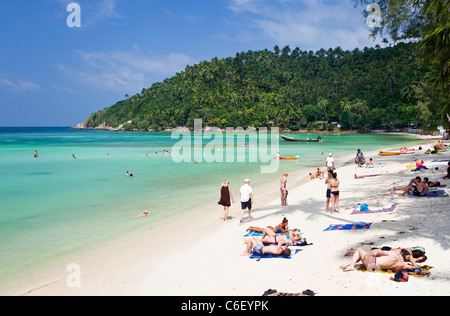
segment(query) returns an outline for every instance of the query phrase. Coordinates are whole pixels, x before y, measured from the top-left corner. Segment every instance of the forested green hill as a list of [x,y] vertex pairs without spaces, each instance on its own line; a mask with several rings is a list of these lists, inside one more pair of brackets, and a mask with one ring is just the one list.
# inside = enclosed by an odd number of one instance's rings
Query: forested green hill
[[[416,44],[412,43],[400,43],[395,46],[384,48],[366,48],[362,50],[345,51],[340,48],[307,52],[297,48],[292,51],[288,45],[281,49],[275,46],[273,50],[251,51],[239,53],[234,57],[204,61],[192,66],[187,66],[183,72],[154,85],[138,94],[90,116],[84,125],[89,128],[97,127],[101,124],[116,127],[128,121],[134,122],[124,125],[125,129],[156,130],[179,126],[193,127],[193,119],[202,118],[204,125],[220,127],[265,127],[276,126],[295,130],[306,127],[318,129],[316,121],[339,122],[342,130],[371,129],[389,129],[405,127],[412,123],[420,123],[422,114],[416,90],[420,90],[420,83],[425,80],[426,70],[418,66]],[[321,128],[332,129],[332,124],[326,124]]]

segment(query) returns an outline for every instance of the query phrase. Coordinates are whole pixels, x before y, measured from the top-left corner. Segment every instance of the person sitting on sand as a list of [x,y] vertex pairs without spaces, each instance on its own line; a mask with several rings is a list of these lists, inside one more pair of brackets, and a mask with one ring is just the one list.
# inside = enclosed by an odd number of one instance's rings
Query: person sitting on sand
[[444,179],[450,179],[450,162],[448,162],[447,175],[442,178]]
[[428,178],[423,178],[425,179],[417,183],[418,178],[420,179],[420,177],[415,177],[414,182],[412,179],[413,184],[409,185],[404,188],[400,189],[396,189],[394,186],[393,189],[395,191],[402,191],[404,192],[398,195],[403,196],[412,191],[413,195],[418,196],[425,195],[427,192],[429,187],[428,186]]
[[278,243],[277,245],[271,245],[265,246],[261,240],[257,237],[253,236],[245,240],[246,248],[242,255],[243,256],[247,256],[253,253],[261,256],[265,254],[281,255],[285,257],[289,257],[292,251],[286,246],[282,246],[282,243]]
[[275,227],[267,226],[269,227],[263,228],[254,226],[250,226],[246,231],[252,231],[264,233],[264,229],[268,229],[274,232],[275,233],[280,233],[284,234],[288,233],[288,221],[285,217],[280,224]]
[[268,229],[263,230],[263,235],[261,241],[266,244],[276,244],[280,243],[289,245],[294,243],[295,242],[304,242],[304,240],[300,234],[296,232],[292,231],[285,235],[278,235],[276,234],[272,231]]
[[374,168],[374,165],[372,157],[371,159],[370,157],[369,162],[366,163],[366,168]]
[[402,188],[397,188],[393,187],[394,192],[395,191],[398,190],[404,190],[410,186],[417,186],[421,183],[422,179],[420,176],[418,176],[414,178],[409,182],[409,184]]
[[316,179],[316,176],[311,173],[309,173],[310,179],[311,180]]
[[315,175],[316,179],[317,178],[323,179],[324,177],[324,172],[319,168],[318,167]]
[[355,270],[355,264],[361,261],[363,266],[369,271],[375,271],[385,269],[397,271],[410,269],[413,267],[418,268],[417,264],[411,262],[411,265],[405,262],[411,260],[411,255],[406,251],[401,251],[401,255],[394,251],[384,251],[380,250],[375,253],[370,253],[365,249],[359,248],[354,251],[352,262],[339,267],[345,272]]

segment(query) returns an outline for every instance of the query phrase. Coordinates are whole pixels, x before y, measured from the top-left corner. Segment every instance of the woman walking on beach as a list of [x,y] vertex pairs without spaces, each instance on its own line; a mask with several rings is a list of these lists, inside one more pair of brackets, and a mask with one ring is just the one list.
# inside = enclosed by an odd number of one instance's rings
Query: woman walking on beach
[[340,182],[337,178],[337,174],[338,173],[334,172],[332,178],[331,182],[330,180],[331,188],[331,194],[332,210],[333,215],[334,213],[337,205],[337,213],[340,213],[339,198],[339,186]]
[[224,207],[223,216],[223,220],[227,222],[228,217],[229,207],[231,206],[231,202],[235,204],[229,185],[229,181],[225,180],[222,184],[220,199],[218,203],[218,204],[223,206]]

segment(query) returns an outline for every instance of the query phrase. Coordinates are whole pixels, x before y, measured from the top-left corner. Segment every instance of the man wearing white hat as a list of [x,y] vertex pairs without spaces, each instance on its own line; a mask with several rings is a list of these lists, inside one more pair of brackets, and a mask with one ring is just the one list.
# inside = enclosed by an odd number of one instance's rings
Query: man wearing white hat
[[326,161],[326,166],[328,171],[331,170],[335,170],[335,166],[333,156],[332,158],[332,153],[330,153],[329,156]]
[[242,224],[243,220],[243,215],[244,211],[248,208],[249,211],[248,216],[249,221],[251,217],[251,211],[253,202],[253,196],[252,189],[250,185],[249,186],[250,182],[249,178],[244,180],[244,185],[240,187],[241,207],[242,210],[241,213],[240,221]]

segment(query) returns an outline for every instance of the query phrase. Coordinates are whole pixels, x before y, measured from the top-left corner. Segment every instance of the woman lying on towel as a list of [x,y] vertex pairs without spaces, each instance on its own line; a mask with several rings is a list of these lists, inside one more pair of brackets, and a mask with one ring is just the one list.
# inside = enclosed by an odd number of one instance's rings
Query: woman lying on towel
[[274,245],[279,243],[291,245],[298,241],[303,242],[305,241],[297,230],[293,231],[289,231],[286,235],[278,235],[271,230],[267,228],[265,228],[263,232],[263,235],[261,241],[266,244],[274,244]]
[[[349,271],[353,271],[355,268],[355,264],[361,261],[368,271],[373,271],[385,269],[396,271],[409,269],[414,268],[420,268],[415,262],[410,253],[404,249],[400,250],[400,253],[394,251],[390,251],[376,250],[376,252],[367,250],[362,248],[357,248],[359,249],[354,250],[353,258],[351,262],[345,265],[340,266],[341,269],[346,272]],[[407,263],[410,262],[411,264]]]
[[[364,250],[367,255],[371,256],[372,261],[377,262],[374,258],[378,257],[381,252],[391,252],[395,253],[399,257],[401,257],[405,262],[410,262],[411,264],[410,268],[418,268],[417,263],[423,263],[428,259],[425,255],[425,251],[419,249],[403,248],[399,248],[383,247],[381,248],[374,248],[368,249],[358,248]],[[359,249],[349,248],[346,252],[344,256],[354,255]],[[363,263],[368,270],[373,268],[368,260],[369,268],[363,261]],[[365,258],[369,260],[369,257]]]
[[283,223],[281,223],[275,227],[270,226],[266,228],[263,228],[254,226],[250,226],[246,231],[254,231],[263,233],[265,229],[268,229],[274,233],[274,234],[278,233],[287,234],[289,229],[288,228],[288,221],[285,217],[282,222]]

